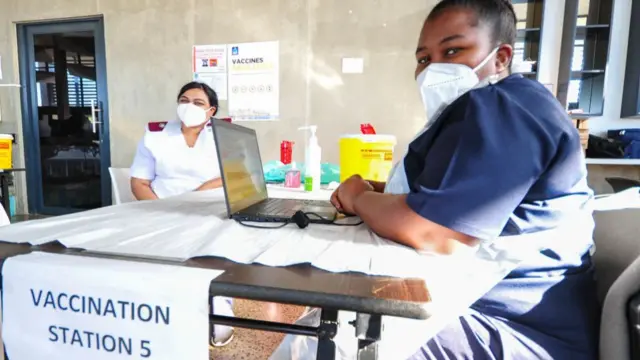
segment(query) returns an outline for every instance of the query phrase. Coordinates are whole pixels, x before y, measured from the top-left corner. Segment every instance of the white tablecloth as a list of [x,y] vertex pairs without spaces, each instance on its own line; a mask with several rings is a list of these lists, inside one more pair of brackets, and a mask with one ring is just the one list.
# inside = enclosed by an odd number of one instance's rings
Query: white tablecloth
[[[368,274],[404,277],[420,277],[433,261],[424,261],[425,257],[433,257],[376,236],[364,225],[352,227],[313,224],[305,229],[299,229],[293,224],[281,229],[271,230],[248,228],[226,218],[226,208],[222,191],[216,190],[205,192],[195,192],[162,200],[127,203],[74,214],[14,224],[0,229],[0,241],[38,245],[57,240],[67,247],[80,248],[93,251],[142,256],[184,259],[200,256],[219,256],[241,263],[259,263],[271,266],[283,266],[305,263],[333,272],[355,271]],[[294,191],[270,189],[270,196],[289,198],[328,198],[330,191],[310,195]],[[500,253],[479,257],[484,260],[491,260],[498,256],[511,268],[511,262]],[[460,261],[468,261],[468,256],[462,256]],[[437,257],[452,262],[450,257]]]
[[[340,227],[328,225],[311,225],[304,230],[292,225],[276,230],[267,230],[248,228],[226,218],[226,209],[222,191],[216,190],[207,192],[196,192],[161,200],[128,203],[75,214],[16,224],[0,228],[0,240],[37,245],[57,240],[66,246],[100,252],[183,259],[199,256],[218,256],[242,263],[259,263],[271,266],[283,266],[308,262],[316,267],[333,272],[355,271],[367,274],[424,279],[433,299],[429,310],[435,315],[427,322],[402,319],[389,319],[386,324],[385,338],[381,349],[397,354],[398,348],[383,346],[383,344],[402,344],[405,349],[415,349],[479,298],[517,266],[521,255],[507,244],[515,243],[506,239],[490,244],[485,244],[464,254],[453,256],[441,256],[419,253],[414,250],[376,236],[364,225],[353,227]],[[271,197],[328,199],[330,191],[309,194],[281,189],[269,189]],[[518,251],[526,248],[526,241],[517,241]]]

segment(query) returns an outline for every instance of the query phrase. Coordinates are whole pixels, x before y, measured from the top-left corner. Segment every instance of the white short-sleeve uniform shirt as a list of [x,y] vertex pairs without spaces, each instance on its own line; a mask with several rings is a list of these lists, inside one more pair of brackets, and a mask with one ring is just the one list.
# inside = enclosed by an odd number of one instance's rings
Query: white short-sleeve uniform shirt
[[132,177],[151,181],[151,186],[155,194],[160,198],[165,198],[193,191],[207,181],[221,176],[215,144],[211,126],[206,126],[201,132],[193,148],[188,147],[181,130],[181,124],[178,120],[165,123],[154,123],[149,125],[143,139],[139,142],[136,154],[130,170]]

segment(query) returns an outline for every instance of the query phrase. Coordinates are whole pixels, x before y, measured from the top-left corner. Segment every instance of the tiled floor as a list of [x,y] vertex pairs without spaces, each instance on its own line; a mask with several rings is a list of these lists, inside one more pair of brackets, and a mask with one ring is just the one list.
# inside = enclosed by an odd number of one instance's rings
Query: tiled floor
[[[236,328],[235,337],[233,341],[227,346],[220,348],[212,348],[210,354],[210,360],[266,360],[282,341],[284,334],[243,329]],[[234,302],[234,312],[237,317],[279,322],[288,323],[293,323],[303,312],[304,308],[299,306],[285,305],[270,303],[266,303],[236,299]]]

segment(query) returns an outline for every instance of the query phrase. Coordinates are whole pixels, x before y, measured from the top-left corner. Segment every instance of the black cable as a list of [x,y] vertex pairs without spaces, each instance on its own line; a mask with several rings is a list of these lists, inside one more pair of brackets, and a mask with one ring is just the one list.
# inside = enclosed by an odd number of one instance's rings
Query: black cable
[[337,214],[331,220],[320,215],[316,213],[310,212],[305,213],[306,216],[312,215],[316,217],[321,220],[327,221],[331,221],[331,225],[340,226],[357,226],[363,224],[363,222],[361,219],[359,222],[355,223],[340,223],[336,222],[337,220]]
[[275,226],[270,226],[256,225],[247,223],[242,220],[236,219],[239,224],[250,228],[263,229],[279,229],[284,227],[290,224],[296,224],[299,228],[303,229],[307,227],[311,222],[309,216],[313,216],[320,220],[325,221],[330,225],[339,226],[358,226],[364,223],[361,219],[358,223],[341,223],[337,222],[337,212],[333,219],[326,218],[318,214],[313,212],[309,212],[305,213],[301,211],[297,211],[289,220]]
[[308,217],[311,215],[316,217],[316,218],[320,220],[329,222],[333,223],[337,218],[337,212],[334,216],[333,219],[326,218],[316,213],[312,212],[307,212],[303,214]]

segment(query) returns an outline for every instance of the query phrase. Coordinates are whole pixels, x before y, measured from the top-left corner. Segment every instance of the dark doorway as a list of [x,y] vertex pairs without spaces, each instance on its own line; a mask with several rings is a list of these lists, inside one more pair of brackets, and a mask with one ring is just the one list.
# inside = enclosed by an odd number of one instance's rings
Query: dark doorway
[[108,169],[110,165],[104,36],[102,19],[19,25],[20,71],[22,90],[23,127],[27,172],[27,182],[30,213],[55,215],[91,209],[109,205],[111,200],[111,193]]

